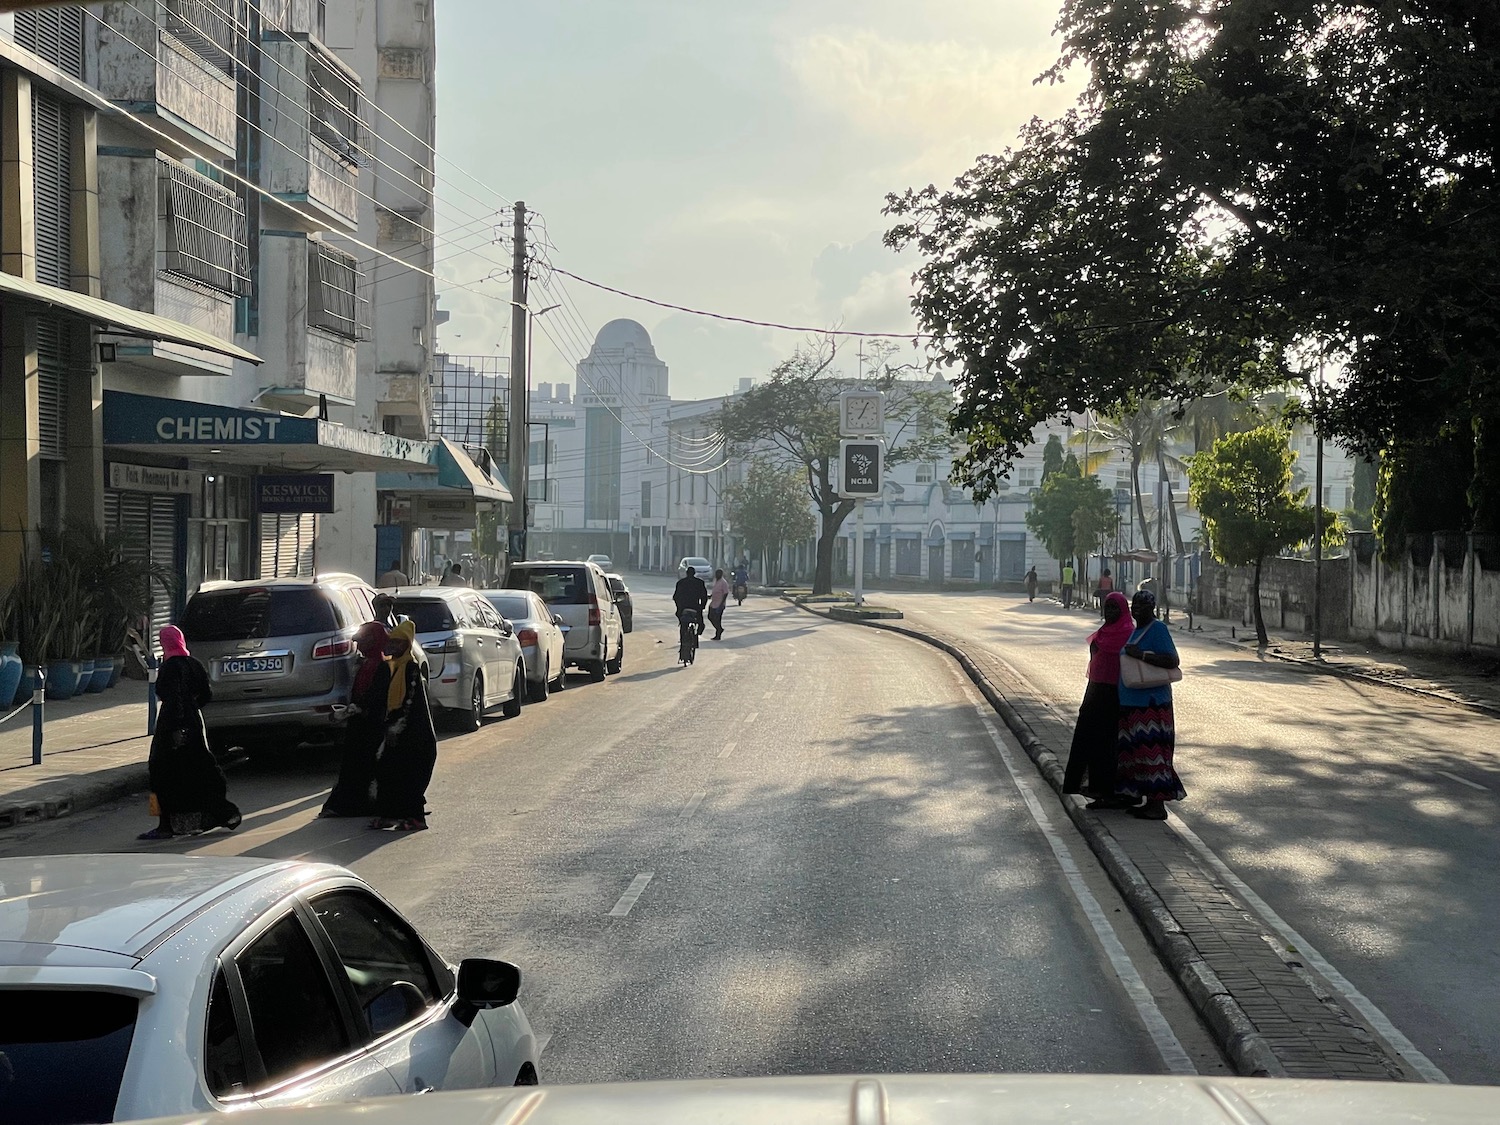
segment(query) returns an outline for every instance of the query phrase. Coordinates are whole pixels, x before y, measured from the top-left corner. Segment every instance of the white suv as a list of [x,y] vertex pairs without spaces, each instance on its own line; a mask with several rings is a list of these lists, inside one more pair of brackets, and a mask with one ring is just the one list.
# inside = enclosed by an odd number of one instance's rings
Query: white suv
[[506,579],[506,588],[532,591],[542,599],[553,613],[561,617],[565,626],[564,664],[585,669],[596,682],[622,670],[624,649],[623,623],[610,586],[603,572],[594,564],[584,561],[514,562]]

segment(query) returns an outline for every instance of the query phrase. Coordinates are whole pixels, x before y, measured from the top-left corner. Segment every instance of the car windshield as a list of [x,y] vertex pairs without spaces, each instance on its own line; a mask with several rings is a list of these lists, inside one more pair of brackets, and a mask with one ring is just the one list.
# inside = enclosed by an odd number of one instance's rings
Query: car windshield
[[332,604],[319,590],[308,587],[236,587],[197,592],[189,602],[180,625],[188,642],[223,642],[330,632],[340,627]]
[[7,1125],[85,1125],[112,1120],[136,1024],[138,1002],[134,997],[85,990],[67,991],[0,989],[0,1120]]
[[415,624],[418,634],[450,631],[455,628],[455,620],[447,602],[438,598],[398,597],[395,601],[395,613],[408,618]]
[[529,600],[523,595],[485,594],[486,598],[499,614],[507,620],[514,621],[529,619],[532,615],[532,609]]
[[515,589],[527,589],[541,597],[547,605],[587,604],[592,587],[585,567],[575,566],[513,568],[506,586]]

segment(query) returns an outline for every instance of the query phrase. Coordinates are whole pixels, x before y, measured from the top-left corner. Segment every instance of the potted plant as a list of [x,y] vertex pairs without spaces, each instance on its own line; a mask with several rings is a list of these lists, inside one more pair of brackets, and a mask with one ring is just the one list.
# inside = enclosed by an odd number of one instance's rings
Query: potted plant
[[13,622],[13,590],[8,590],[0,598],[0,710],[7,710],[16,694],[23,668],[19,652],[19,643]]
[[[97,633],[96,655],[106,659],[107,679],[103,686],[114,686],[118,681],[125,662],[124,654],[129,628],[150,615],[154,587],[168,594],[176,588],[176,577],[169,569],[147,558],[135,557],[128,549],[128,539],[118,532],[107,532],[91,524],[79,524],[71,527],[60,543],[60,553],[77,565]],[[94,686],[106,674],[97,664],[89,690],[103,690]]]
[[55,614],[55,624],[45,650],[47,658],[45,690],[47,699],[69,699],[77,692],[80,670],[77,656],[86,643],[87,603],[77,569],[67,559],[55,558],[43,568],[44,583],[48,588]]
[[14,699],[18,703],[30,699],[34,690],[37,669],[46,663],[59,619],[58,609],[44,564],[29,550],[23,548],[19,563],[19,573],[9,595],[10,625],[14,631],[23,668]]

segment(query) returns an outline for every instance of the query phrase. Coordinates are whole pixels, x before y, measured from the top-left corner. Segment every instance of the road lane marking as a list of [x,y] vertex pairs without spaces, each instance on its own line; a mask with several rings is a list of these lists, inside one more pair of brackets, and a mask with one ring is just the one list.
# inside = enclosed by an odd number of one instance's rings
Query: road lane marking
[[607,915],[611,917],[624,917],[628,915],[636,902],[654,877],[654,872],[645,872],[637,875]]
[[769,699],[776,697],[778,693],[773,690],[769,690],[763,693],[763,698]]
[[785,674],[777,674],[774,678],[774,682],[782,682],[785,678]]
[[753,712],[742,721],[746,725],[752,724],[758,717],[758,712]]
[[1297,957],[1326,979],[1346,1002],[1356,1009],[1368,1024],[1427,1081],[1435,1083],[1451,1082],[1445,1073],[1396,1028],[1389,1018],[1340,973],[1299,933],[1283,920],[1200,839],[1178,814],[1169,823],[1228,884],[1259,914],[1260,918],[1297,951]]
[[730,755],[736,749],[737,743],[731,741],[722,748],[718,755],[719,758],[724,758]]
[[1488,787],[1478,783],[1471,781],[1460,776],[1446,771],[1438,770],[1438,774],[1462,785],[1478,790],[1487,792],[1490,791]]
[[1055,829],[1047,812],[1014,761],[1010,750],[993,721],[987,704],[979,698],[967,680],[962,680],[961,686],[993,743],[1002,762],[1059,865],[1071,892],[1088,921],[1169,1073],[1197,1075],[1199,1071],[1175,1034],[1134,964],[1105,912],[1087,885],[1069,848]]
[[679,814],[680,818],[685,819],[690,818],[706,798],[707,793],[701,791],[694,794]]

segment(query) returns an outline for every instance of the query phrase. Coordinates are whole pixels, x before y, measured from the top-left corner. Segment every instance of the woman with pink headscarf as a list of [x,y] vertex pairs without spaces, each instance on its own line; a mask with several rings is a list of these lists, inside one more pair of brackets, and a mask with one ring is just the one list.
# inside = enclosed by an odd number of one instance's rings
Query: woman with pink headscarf
[[213,697],[204,665],[189,654],[183,633],[175,626],[166,626],[158,633],[163,656],[158,672],[156,687],[159,709],[148,761],[150,787],[160,819],[157,827],[137,837],[143,840],[157,840],[193,834],[222,826],[234,831],[242,821],[239,809],[227,799],[227,781],[208,745],[202,709]]
[[1087,673],[1087,687],[1080,707],[1064,776],[1063,793],[1081,793],[1092,798],[1091,807],[1125,807],[1115,796],[1118,726],[1120,710],[1118,693],[1121,651],[1131,636],[1130,604],[1123,593],[1114,591],[1107,594],[1102,605],[1103,625],[1088,637],[1090,657]]

